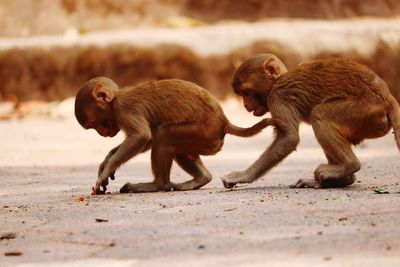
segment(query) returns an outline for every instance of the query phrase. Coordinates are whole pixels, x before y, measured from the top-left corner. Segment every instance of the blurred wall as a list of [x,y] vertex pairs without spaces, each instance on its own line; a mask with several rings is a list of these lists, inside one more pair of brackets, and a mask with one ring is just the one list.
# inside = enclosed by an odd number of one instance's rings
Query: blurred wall
[[72,28],[76,29],[82,33],[97,30],[111,30],[119,28],[153,27],[170,26],[173,18],[177,16],[187,16],[206,23],[215,23],[227,20],[240,20],[252,22],[262,19],[283,18],[328,19],[347,18],[365,16],[383,17],[387,18],[400,15],[400,1],[396,0],[0,0],[0,37],[11,37],[56,34],[62,34]]
[[[74,95],[81,84],[94,76],[108,76],[114,79],[122,86],[152,79],[175,78],[187,79],[203,86],[222,99],[231,94],[230,81],[232,73],[241,61],[252,54],[268,52],[277,54],[287,65],[289,69],[306,60],[335,56],[352,58],[371,67],[388,83],[394,95],[400,100],[400,79],[398,73],[400,62],[400,28],[392,27],[396,23],[400,8],[400,1],[315,0],[271,1],[251,0],[247,1],[175,0],[138,0],[134,1],[114,0],[1,0],[0,6],[0,100],[24,101],[33,99],[50,100],[60,100]],[[227,35],[226,43],[230,42],[229,38],[234,37],[243,39],[244,44],[235,48],[220,48],[221,52],[207,55],[197,53],[190,43],[195,44],[196,38],[186,40],[189,45],[183,45],[179,43],[158,44],[150,46],[140,45],[124,42],[124,38],[117,44],[106,44],[107,34],[102,37],[83,44],[48,45],[42,35],[63,34],[54,39],[67,37],[71,35],[73,40],[83,38],[95,30],[118,30],[122,28],[136,28],[131,34],[140,34],[140,28],[148,30],[164,27],[209,27],[215,24],[223,26],[214,30],[223,34],[225,24],[232,25],[228,20],[236,19],[238,25],[252,21],[267,20],[271,18],[279,18],[288,22],[286,27],[268,39],[250,40],[246,43],[246,36],[235,36],[234,32]],[[290,38],[293,23],[302,23],[303,19],[325,18],[331,21],[332,25],[336,24],[336,18],[350,18],[349,22],[361,20],[361,26],[364,20],[369,23],[359,31],[365,37],[358,47],[342,48],[343,44],[335,44],[335,38],[342,35],[350,40],[354,37],[351,29],[328,37],[324,40],[314,43],[317,48],[301,43],[305,40]],[[376,16],[380,20],[390,20],[388,31],[374,26],[375,20],[358,16]],[[363,43],[368,43],[369,34],[374,45],[368,53],[363,52]],[[309,39],[325,33],[317,30],[304,38]],[[170,39],[183,37],[177,31],[175,36],[165,36]],[[264,31],[272,31],[271,26],[266,25]],[[20,45],[33,41],[37,45]],[[292,21],[286,18],[303,18]],[[143,41],[152,38],[150,33]],[[190,16],[182,19],[181,15]],[[214,40],[210,37],[209,45]],[[174,35],[173,31],[167,33]]]

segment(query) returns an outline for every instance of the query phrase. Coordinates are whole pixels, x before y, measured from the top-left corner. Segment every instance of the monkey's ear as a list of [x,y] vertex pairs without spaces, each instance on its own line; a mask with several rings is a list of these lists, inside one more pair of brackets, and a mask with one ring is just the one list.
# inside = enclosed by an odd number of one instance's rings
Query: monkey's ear
[[263,62],[263,69],[266,74],[270,77],[275,79],[282,75],[283,74],[282,71],[281,67],[280,67],[278,62],[273,58],[269,58]]
[[114,98],[114,92],[110,89],[101,85],[102,84],[96,84],[95,88],[92,90],[92,94],[96,101],[100,102],[105,104],[111,102]]

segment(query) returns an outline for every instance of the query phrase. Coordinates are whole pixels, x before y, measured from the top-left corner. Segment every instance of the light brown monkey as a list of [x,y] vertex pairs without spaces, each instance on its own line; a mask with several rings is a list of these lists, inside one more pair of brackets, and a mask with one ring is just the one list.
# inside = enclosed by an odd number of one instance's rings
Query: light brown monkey
[[[100,165],[95,188],[95,193],[104,193],[108,184],[108,178],[114,179],[114,173],[122,164],[139,153],[144,152],[151,148],[151,162],[154,178],[154,182],[133,184],[127,183],[120,189],[120,193],[135,192],[148,192],[161,191],[198,189],[211,181],[211,175],[200,159],[199,155],[212,155],[221,150],[225,133],[245,137],[249,137],[259,132],[265,127],[274,123],[274,119],[264,119],[249,128],[242,128],[235,126],[228,121],[216,99],[206,90],[191,82],[175,79],[145,82],[138,85],[119,89],[116,83],[106,77],[98,77],[88,81],[80,88],[75,101],[75,116],[79,123],[86,129],[94,129],[101,135],[105,137],[113,137],[122,129],[127,136],[121,144],[111,150]],[[174,159],[194,179],[182,183],[174,184],[170,183],[170,170]]]
[[328,163],[319,165],[314,172],[314,179],[301,179],[291,187],[308,187],[321,188],[332,187],[344,187],[355,182],[355,173],[361,168],[360,163],[353,151],[351,146],[360,143],[363,139],[380,137],[386,135],[393,126],[396,144],[400,150],[400,116],[399,105],[389,91],[386,83],[367,67],[349,60],[339,59],[320,60],[302,64],[291,71],[287,71],[286,66],[273,54],[259,54],[248,59],[237,69],[233,76],[232,86],[237,94],[243,97],[245,108],[256,116],[261,116],[270,111],[272,118],[278,118],[278,124],[275,128],[275,139],[265,152],[246,170],[229,174],[222,178],[225,187],[230,188],[239,183],[251,183],[263,175],[297,148],[299,141],[299,124],[304,121],[312,126],[316,137],[326,156]]

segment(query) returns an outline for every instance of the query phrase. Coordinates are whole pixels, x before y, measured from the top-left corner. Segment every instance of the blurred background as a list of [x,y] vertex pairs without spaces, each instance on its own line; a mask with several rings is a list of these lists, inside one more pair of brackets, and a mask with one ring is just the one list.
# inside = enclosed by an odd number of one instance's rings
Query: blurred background
[[70,114],[73,97],[82,83],[95,76],[109,76],[122,86],[152,79],[179,78],[195,82],[209,90],[222,101],[233,95],[230,85],[231,76],[235,68],[246,58],[253,54],[267,52],[277,54],[290,69],[303,61],[334,56],[351,58],[370,66],[388,83],[394,95],[400,100],[400,76],[397,69],[400,64],[400,1],[395,0],[225,0],[4,0],[0,0],[0,119],[18,118],[33,114],[56,116]]

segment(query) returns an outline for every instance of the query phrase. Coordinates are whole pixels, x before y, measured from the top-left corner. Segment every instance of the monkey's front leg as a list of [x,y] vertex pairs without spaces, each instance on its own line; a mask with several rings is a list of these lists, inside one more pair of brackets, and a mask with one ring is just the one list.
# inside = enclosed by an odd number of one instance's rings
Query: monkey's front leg
[[295,150],[299,142],[299,138],[297,129],[298,125],[293,128],[296,130],[289,132],[278,131],[274,141],[270,146],[247,170],[240,172],[234,172],[227,175],[222,178],[223,183],[226,188],[231,188],[238,183],[250,183],[254,181],[263,175],[286,157],[293,151]]
[[222,177],[222,181],[225,188],[229,189],[234,187],[237,183],[250,183],[256,179],[257,178],[254,178],[245,171],[238,171],[230,173],[229,174]]
[[[110,150],[110,151],[107,155],[103,161],[100,165],[98,171],[98,177],[100,176],[107,164],[112,155],[117,151],[120,146],[118,146]],[[113,173],[111,173],[109,177],[111,180],[115,180],[115,172]],[[108,178],[107,181],[103,184],[102,184],[104,191],[106,191],[106,187],[108,184]]]
[[[104,166],[100,173],[96,182],[95,189],[96,193],[101,193],[106,191],[106,187],[108,184],[108,177],[112,178],[116,170],[124,163],[142,151],[151,138],[146,135],[135,135],[133,136],[129,136],[117,147],[112,150],[106,157]],[[102,186],[103,190],[102,192],[100,188]],[[111,155],[107,160],[107,158],[111,153]]]

